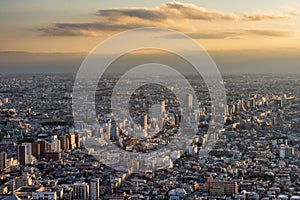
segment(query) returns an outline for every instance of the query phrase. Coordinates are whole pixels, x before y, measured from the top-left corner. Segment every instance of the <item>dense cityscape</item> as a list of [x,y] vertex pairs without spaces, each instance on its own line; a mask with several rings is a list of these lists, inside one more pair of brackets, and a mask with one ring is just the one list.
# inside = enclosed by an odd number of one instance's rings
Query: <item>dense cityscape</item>
[[[206,156],[199,153],[209,139],[207,133],[213,109],[206,86],[203,82],[192,77],[189,79],[200,102],[199,106],[193,107],[194,97],[187,94],[184,104],[189,113],[188,120],[182,117],[178,99],[172,94],[172,90],[156,87],[141,88],[132,94],[129,104],[133,123],[126,120],[116,122],[110,114],[109,99],[114,81],[106,80],[98,84],[96,99],[97,106],[97,126],[90,120],[83,121],[80,127],[74,125],[72,106],[72,90],[75,76],[67,74],[1,74],[0,79],[0,164],[1,176],[0,199],[75,199],[79,200],[112,199],[168,199],[172,200],[187,199],[248,199],[252,200],[267,199],[295,200],[300,199],[300,89],[299,75],[227,75],[223,76],[227,98],[227,105],[223,105],[224,111],[222,130],[216,134],[217,141]],[[176,139],[179,126],[184,120],[196,122],[197,128],[193,138],[182,154],[177,154],[176,160],[167,160],[168,165],[144,172],[136,170],[137,164],[132,162],[126,170],[117,170],[103,163],[98,157],[95,149],[85,147],[85,143],[88,139],[95,138],[109,140],[122,150],[139,154],[159,149]],[[133,130],[139,133],[140,138],[129,135]],[[153,165],[166,161],[153,159]]]

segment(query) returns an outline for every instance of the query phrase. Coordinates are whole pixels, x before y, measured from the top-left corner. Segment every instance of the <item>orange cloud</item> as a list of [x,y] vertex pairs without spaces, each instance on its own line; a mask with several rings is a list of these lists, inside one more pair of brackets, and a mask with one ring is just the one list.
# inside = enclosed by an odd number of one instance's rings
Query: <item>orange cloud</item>
[[247,21],[257,21],[274,20],[287,19],[291,18],[291,15],[274,14],[270,13],[271,14],[260,13],[250,14],[244,13],[246,14],[243,14],[242,20]]
[[192,4],[182,3],[174,1],[168,3],[162,4],[158,7],[148,8],[123,8],[113,9],[99,10],[96,15],[103,17],[115,20],[124,17],[129,17],[152,21],[157,20],[180,19],[203,20],[236,20],[240,17],[232,13],[226,13],[218,10],[208,9],[196,6]]
[[241,15],[225,12],[218,10],[208,9],[191,4],[177,2],[175,1],[162,4],[156,7],[146,8],[126,8],[106,9],[98,10],[96,14],[99,18],[99,21],[82,23],[55,23],[47,27],[37,29],[42,35],[51,36],[100,36],[107,33],[122,31],[134,28],[150,26],[155,26],[168,28],[190,33],[190,35],[194,36],[197,38],[214,39],[229,38],[239,38],[245,35],[259,35],[264,36],[287,37],[293,34],[287,31],[271,30],[238,30],[233,32],[231,31],[206,32],[198,27],[195,27],[196,22],[211,21],[215,21],[219,23],[233,22],[244,23],[251,21],[280,20],[297,16],[300,14],[295,10],[291,10],[284,12],[287,14],[261,13],[245,13]]

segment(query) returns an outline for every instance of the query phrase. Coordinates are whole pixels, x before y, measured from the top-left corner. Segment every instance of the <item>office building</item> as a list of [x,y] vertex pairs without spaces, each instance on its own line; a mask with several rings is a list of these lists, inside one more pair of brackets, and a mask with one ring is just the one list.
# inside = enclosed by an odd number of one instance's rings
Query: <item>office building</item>
[[80,148],[81,147],[80,144],[81,140],[80,142],[80,135],[79,134],[75,134],[75,138],[76,148]]
[[87,183],[83,182],[84,183],[80,182],[75,182],[77,183],[74,183],[73,195],[73,199],[76,200],[88,200],[89,198],[89,185]]
[[187,96],[186,94],[185,105],[185,106],[187,110],[191,110],[193,107],[193,98],[192,94],[188,94]]
[[96,179],[92,179],[90,182],[90,200],[98,200],[100,197],[100,183],[98,178],[94,178]]
[[51,139],[51,151],[54,152],[60,152],[61,150],[61,141],[59,140],[57,135],[53,135]]
[[0,169],[2,172],[5,168],[6,170],[7,164],[7,153],[5,152],[1,152],[0,155]]
[[38,159],[39,159],[41,155],[40,156],[41,152],[40,143],[32,143],[32,155],[36,157]]
[[142,115],[141,121],[142,123],[141,124],[144,129],[147,129],[148,121],[148,117],[145,113],[144,115]]
[[73,133],[72,133],[67,136],[69,141],[69,150],[72,150],[76,148],[75,134]]

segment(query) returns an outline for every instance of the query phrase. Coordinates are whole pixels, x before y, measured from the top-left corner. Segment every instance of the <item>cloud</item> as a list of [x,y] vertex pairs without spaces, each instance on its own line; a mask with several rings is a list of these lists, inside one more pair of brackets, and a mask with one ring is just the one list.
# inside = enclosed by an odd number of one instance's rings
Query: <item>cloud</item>
[[[178,21],[194,20],[209,21],[226,21],[239,20],[237,15],[216,10],[211,10],[196,6],[192,4],[186,4],[175,1],[163,4],[157,7],[147,8],[124,8],[112,9],[98,10],[96,14],[99,18],[99,22],[75,23],[55,23],[47,27],[40,28],[36,31],[48,36],[99,36],[105,32],[113,32],[140,27],[151,26],[157,26],[171,28],[182,31],[186,29],[183,24],[187,23],[182,23],[178,26]],[[194,27],[189,23],[189,29]]]
[[[254,36],[258,36],[279,37],[290,37],[295,35],[297,33],[289,31],[285,31],[270,29],[245,29],[243,30],[236,30],[228,31],[214,30],[201,32],[187,33],[188,36],[194,39],[244,39],[248,37]],[[179,37],[178,35],[174,34],[169,34],[165,36],[166,38],[175,39],[182,39],[185,37]]]
[[276,20],[289,19],[293,17],[299,16],[300,13],[296,10],[294,9],[290,9],[286,11],[285,14],[266,13],[259,12],[255,13],[244,13],[242,16],[242,20],[245,21],[261,21],[272,20]]
[[[174,13],[178,13],[178,16],[180,16],[186,19],[201,20],[211,20],[209,21],[218,20],[238,20],[239,18],[238,16],[232,13],[227,13],[217,10],[210,9],[210,10],[190,4],[186,4],[178,2],[174,1],[176,2],[171,2],[161,5],[161,8],[164,10],[169,11]],[[175,17],[176,19],[176,16],[172,16]]]
[[38,29],[38,31],[47,36],[100,36],[104,33],[102,32],[113,31],[120,31],[139,27],[139,25],[137,24],[111,24],[104,22],[95,22],[93,23],[56,23],[48,27]]
[[103,17],[111,19],[111,20],[120,19],[120,17],[133,17],[141,19],[150,20],[163,20],[167,18],[167,15],[161,10],[156,8],[152,9],[142,8],[123,8],[118,9],[114,9],[102,10],[98,10],[97,15]]
[[286,8],[284,9],[286,13],[292,17],[294,16],[295,17],[300,16],[300,12],[297,10],[293,8],[287,7],[289,8]]
[[[237,31],[221,31],[215,30],[217,31],[209,31],[211,32],[206,31],[202,33],[198,32],[192,33],[187,33],[188,36],[194,39],[240,39],[241,32]],[[182,39],[186,37],[180,37],[179,35],[175,34],[169,34],[165,36],[166,38],[175,39]]]
[[267,14],[243,14],[243,18],[241,18],[245,21],[259,21],[272,20],[287,19],[291,17],[287,15],[283,15]]
[[118,19],[121,17],[132,17],[141,19],[146,20],[158,20],[179,19],[202,20],[237,20],[238,16],[232,13],[227,13],[220,11],[211,9],[211,10],[206,9],[201,7],[198,7],[192,4],[182,3],[174,1],[168,3],[162,4],[158,7],[148,8],[124,8],[114,9],[102,10],[98,10],[97,15],[103,17],[111,19]]
[[249,30],[245,30],[244,32],[251,35],[251,34],[254,35],[264,36],[279,37],[290,37],[296,34],[295,32],[287,31],[276,30],[268,29],[253,29]]
[[[61,22],[52,24],[46,27],[39,28],[37,31],[46,36],[102,36],[110,33],[122,31],[134,28],[152,26],[163,27],[189,33],[195,38],[213,39],[232,38],[238,39],[242,36],[237,34],[246,34],[240,31],[230,32],[231,31],[208,32],[204,32],[197,27],[196,22],[210,21],[209,22],[215,21],[224,23],[231,21],[241,23],[245,23],[249,21],[255,21],[276,20],[287,19],[299,15],[298,11],[291,9],[285,11],[285,14],[263,13],[245,13],[241,15],[212,9],[208,9],[191,4],[174,1],[162,4],[156,7],[144,8],[126,8],[106,9],[98,10],[95,14],[99,17],[99,21],[82,23],[71,22],[65,23]],[[270,36],[285,37],[292,34],[282,31],[283,32],[278,32],[262,30],[253,31],[249,31],[248,34]]]

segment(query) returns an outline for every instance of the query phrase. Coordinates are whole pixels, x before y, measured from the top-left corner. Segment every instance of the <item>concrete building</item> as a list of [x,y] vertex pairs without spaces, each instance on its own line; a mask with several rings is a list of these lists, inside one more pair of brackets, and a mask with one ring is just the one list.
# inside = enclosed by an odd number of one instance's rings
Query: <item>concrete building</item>
[[54,152],[60,152],[61,150],[61,141],[59,140],[57,135],[53,135],[51,139],[51,151]]
[[96,179],[92,179],[90,182],[90,200],[98,200],[100,197],[100,183],[98,178],[94,178]]
[[188,94],[187,96],[186,94],[185,105],[188,110],[191,110],[193,107],[193,98],[192,94]]
[[5,152],[1,152],[0,155],[0,169],[2,172],[5,168],[6,170],[7,164],[7,153]]
[[73,199],[76,200],[88,200],[89,198],[89,185],[87,183],[83,182],[78,182],[74,183],[73,195]]

